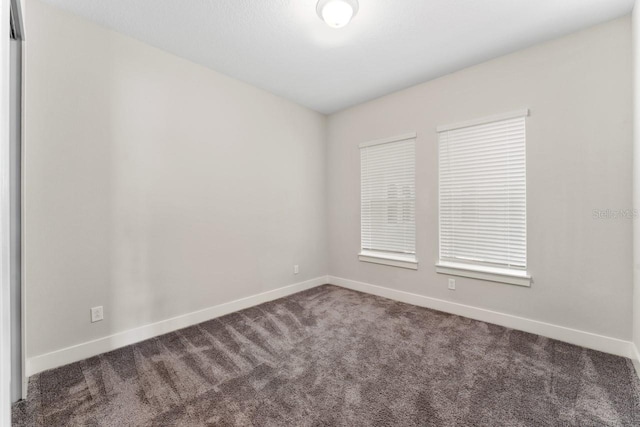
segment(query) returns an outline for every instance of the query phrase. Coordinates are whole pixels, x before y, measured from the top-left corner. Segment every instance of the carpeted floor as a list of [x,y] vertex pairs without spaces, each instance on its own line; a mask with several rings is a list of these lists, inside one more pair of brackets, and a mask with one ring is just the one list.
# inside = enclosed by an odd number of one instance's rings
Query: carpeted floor
[[489,324],[326,285],[31,377],[28,400],[14,407],[15,426],[201,426],[208,425],[313,426],[328,425],[357,426],[373,425],[390,426],[640,426],[640,383],[629,360]]

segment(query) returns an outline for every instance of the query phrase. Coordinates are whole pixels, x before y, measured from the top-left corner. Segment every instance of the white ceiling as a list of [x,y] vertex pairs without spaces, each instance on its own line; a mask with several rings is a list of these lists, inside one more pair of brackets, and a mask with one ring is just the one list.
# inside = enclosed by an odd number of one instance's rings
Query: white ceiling
[[323,113],[330,113],[510,52],[624,15],[631,11],[635,0],[361,0],[359,13],[348,26],[337,30],[329,27],[316,16],[316,0],[45,0],[45,1],[150,44],[276,94]]

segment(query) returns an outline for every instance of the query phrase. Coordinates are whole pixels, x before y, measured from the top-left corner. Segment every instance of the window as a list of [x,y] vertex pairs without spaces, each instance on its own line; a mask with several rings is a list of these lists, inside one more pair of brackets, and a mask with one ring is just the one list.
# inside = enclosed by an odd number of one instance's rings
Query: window
[[363,261],[414,269],[418,269],[415,254],[415,145],[416,133],[360,144],[361,166],[361,250],[358,258]]
[[498,116],[438,128],[439,152],[439,190],[440,260],[436,268],[437,272],[528,286],[530,282],[526,260],[526,179],[525,120],[529,110],[524,110]]

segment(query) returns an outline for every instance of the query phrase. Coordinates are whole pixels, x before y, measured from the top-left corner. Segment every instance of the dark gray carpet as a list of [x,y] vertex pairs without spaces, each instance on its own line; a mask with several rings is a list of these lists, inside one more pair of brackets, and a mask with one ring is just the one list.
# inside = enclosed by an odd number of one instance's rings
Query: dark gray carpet
[[29,400],[14,407],[14,424],[21,426],[199,426],[210,425],[303,426],[337,425],[428,426],[640,426],[640,385],[629,360],[485,323],[327,285],[34,376],[29,383]]

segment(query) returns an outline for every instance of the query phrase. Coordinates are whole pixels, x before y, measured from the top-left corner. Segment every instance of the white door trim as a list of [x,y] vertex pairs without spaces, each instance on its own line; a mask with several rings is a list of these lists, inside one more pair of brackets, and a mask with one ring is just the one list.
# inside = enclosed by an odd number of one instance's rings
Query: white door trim
[[0,0],[0,141],[0,427],[9,427],[11,422],[10,382],[11,374],[11,352],[10,307],[10,270],[9,260],[10,238],[10,212],[9,208],[10,192],[9,178],[10,152],[10,129],[9,125],[10,97],[10,0]]

